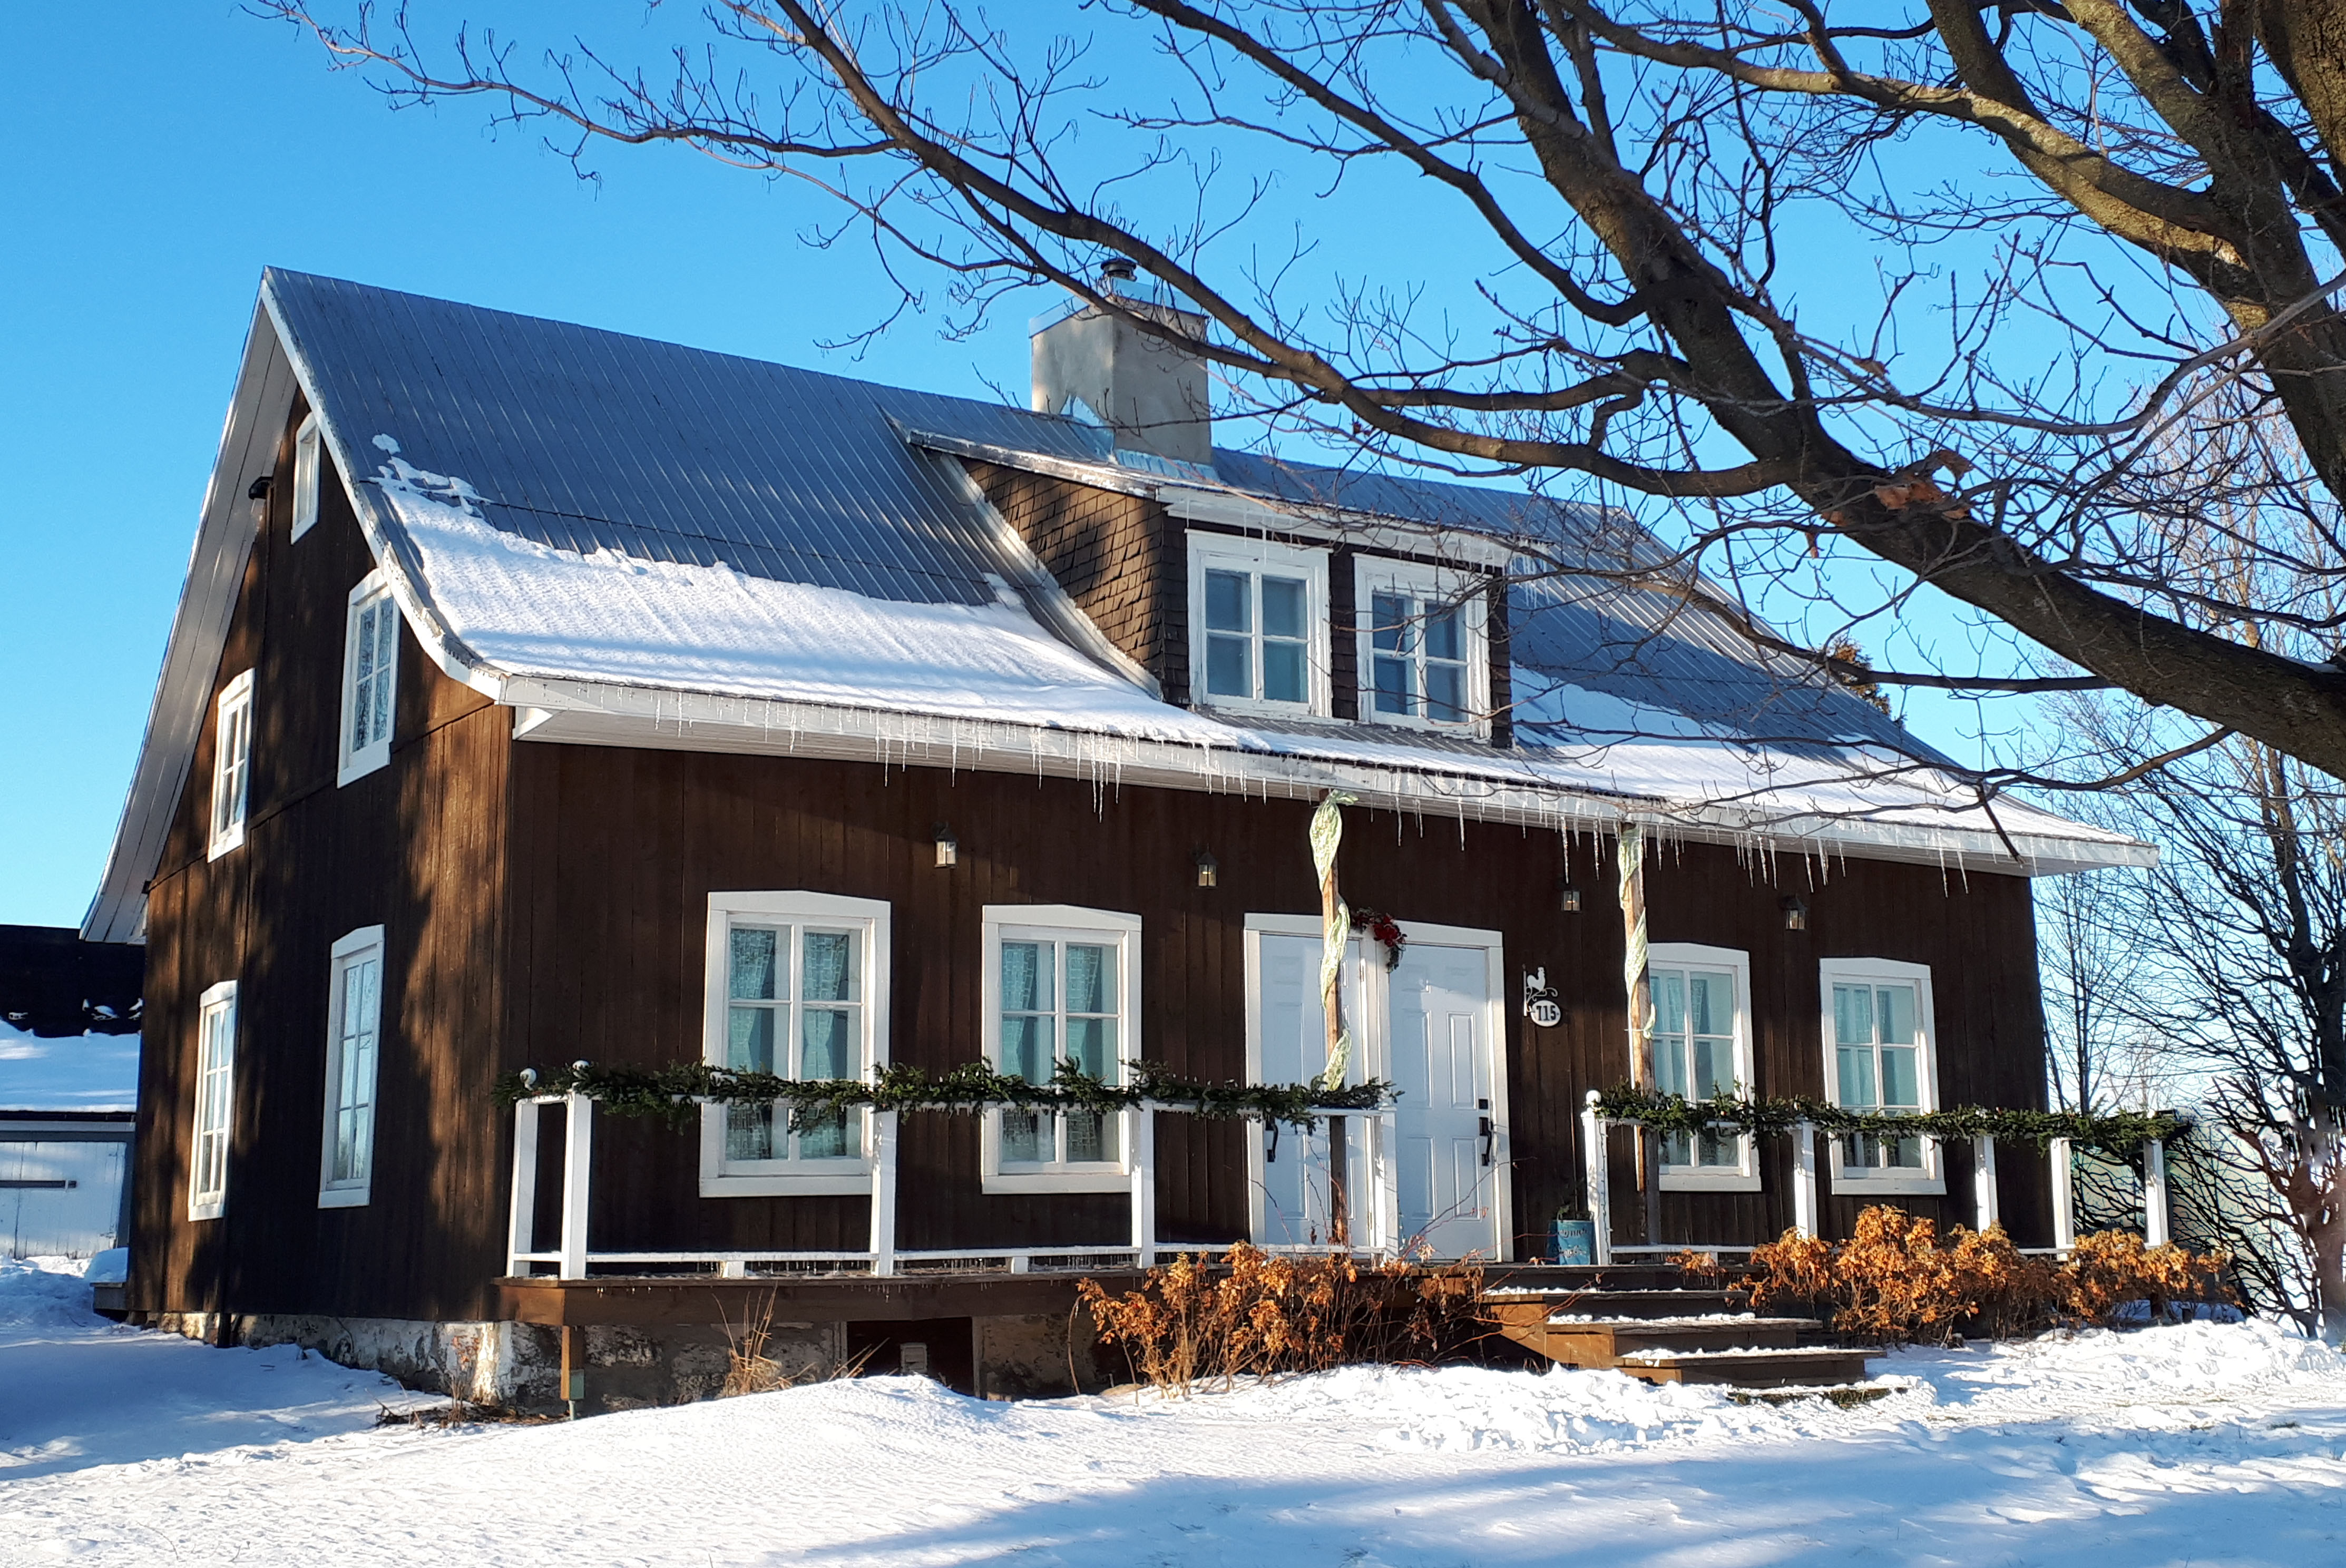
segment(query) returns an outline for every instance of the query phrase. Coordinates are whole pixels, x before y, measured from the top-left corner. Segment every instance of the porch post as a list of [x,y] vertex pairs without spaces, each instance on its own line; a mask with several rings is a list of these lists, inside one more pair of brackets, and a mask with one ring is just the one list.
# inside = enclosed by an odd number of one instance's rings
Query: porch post
[[2076,1215],[2071,1139],[2056,1138],[2052,1141],[2048,1151],[2051,1167],[2054,1241],[2056,1251],[2066,1255],[2074,1248],[2076,1241]]
[[1144,1269],[1155,1267],[1157,1204],[1156,1176],[1154,1166],[1154,1112],[1145,1106],[1129,1113],[1131,1131],[1131,1239],[1137,1267]]
[[2000,1223],[2000,1206],[1995,1159],[1994,1139],[1991,1134],[1976,1135],[1974,1141],[1974,1177],[1977,1230],[1983,1234]]
[[535,1215],[541,1105],[533,1099],[521,1099],[515,1103],[515,1132],[509,1218],[508,1277],[520,1277],[535,1266],[523,1263],[521,1255],[535,1252]]
[[1804,1118],[1795,1124],[1793,1130],[1794,1148],[1792,1187],[1795,1230],[1804,1237],[1816,1237],[1820,1233],[1820,1220],[1814,1125]]
[[2170,1239],[2168,1190],[2163,1140],[2155,1137],[2148,1140],[2144,1148],[2144,1189],[2147,1245],[2154,1247],[2168,1245]]
[[581,1279],[586,1277],[593,1132],[593,1099],[575,1091],[564,1096],[566,1112],[560,1252],[558,1277],[565,1279]]
[[870,1224],[871,1272],[876,1276],[892,1276],[896,1271],[896,1196],[898,1112],[891,1110],[873,1110],[872,1115],[872,1158]]
[[1598,1114],[1600,1094],[1593,1089],[1587,1093],[1582,1118],[1588,1215],[1593,1223],[1593,1261],[1601,1268],[1612,1263],[1611,1222],[1609,1196],[1608,1123]]
[[1369,1123],[1375,1128],[1377,1145],[1372,1155],[1372,1177],[1376,1194],[1378,1246],[1385,1257],[1399,1257],[1402,1242],[1400,1231],[1397,1159],[1398,1144],[1396,1114],[1390,1106]]

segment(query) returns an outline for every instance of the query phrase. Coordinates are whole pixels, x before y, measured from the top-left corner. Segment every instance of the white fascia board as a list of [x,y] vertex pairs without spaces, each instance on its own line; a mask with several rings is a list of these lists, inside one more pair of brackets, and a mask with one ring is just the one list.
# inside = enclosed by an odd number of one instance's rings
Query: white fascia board
[[1366,806],[1430,816],[1563,830],[1609,832],[1634,821],[1658,837],[1725,844],[1759,854],[1856,858],[1926,864],[1946,871],[2035,876],[2156,862],[2147,844],[2013,832],[2017,860],[1993,830],[1789,814],[1738,805],[1677,804],[1585,789],[1502,766],[1478,775],[1431,762],[1423,768],[1119,736],[1066,728],[516,674],[506,678],[504,701],[533,710],[516,737],[529,741],[848,760],[1081,779],[1097,785],[1166,788],[1266,799],[1316,799],[1332,789],[1353,793]]
[[316,417],[325,450],[330,453],[371,553],[403,614],[405,626],[444,674],[495,700],[502,696],[504,675],[474,653],[456,637],[431,598],[421,563],[400,527],[379,501],[378,456],[369,435],[363,447],[352,443],[358,433],[341,428],[332,409],[315,394],[316,383],[298,341],[284,327],[270,292],[264,282],[261,300]]
[[1274,502],[1239,490],[1216,488],[1120,467],[1110,462],[1069,460],[900,425],[900,433],[910,445],[1063,479],[1095,488],[1162,502],[1175,517],[1252,533],[1276,533],[1495,570],[1507,568],[1515,555],[1504,542],[1473,530],[1448,528],[1369,513]]
[[463,649],[423,593],[405,552],[385,549],[397,530],[386,528],[370,482],[354,483],[353,452],[315,395],[313,382],[277,313],[265,280],[248,334],[138,759],[105,871],[80,932],[87,941],[144,942],[145,887],[159,862],[174,808],[186,784],[259,521],[258,506],[246,494],[253,480],[273,472],[278,440],[298,389],[319,414],[324,442],[344,483],[371,552],[384,569],[412,631],[444,671],[495,699],[502,678]]
[[245,494],[254,480],[272,470],[279,431],[295,390],[295,378],[272,321],[256,306],[230,401],[134,771],[105,870],[80,932],[87,941],[143,941],[145,885],[158,863],[174,808],[188,779],[257,525],[256,505]]

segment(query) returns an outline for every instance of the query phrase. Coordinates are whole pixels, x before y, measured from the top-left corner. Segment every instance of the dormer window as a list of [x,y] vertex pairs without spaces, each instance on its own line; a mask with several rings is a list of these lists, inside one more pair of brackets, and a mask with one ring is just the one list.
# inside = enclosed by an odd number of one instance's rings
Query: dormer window
[[1219,708],[1305,717],[1329,713],[1327,554],[1267,541],[1191,532],[1192,693],[1202,705]]
[[1490,706],[1487,623],[1482,580],[1474,575],[1389,559],[1360,558],[1356,566],[1362,716],[1372,722],[1485,734]]

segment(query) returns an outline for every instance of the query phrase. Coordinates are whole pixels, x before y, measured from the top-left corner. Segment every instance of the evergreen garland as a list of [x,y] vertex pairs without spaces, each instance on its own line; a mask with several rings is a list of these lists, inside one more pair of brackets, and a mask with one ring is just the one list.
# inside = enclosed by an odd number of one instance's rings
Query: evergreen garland
[[1109,1114],[1141,1107],[1184,1111],[1205,1116],[1258,1118],[1312,1131],[1323,1115],[1382,1111],[1396,1098],[1395,1085],[1384,1080],[1325,1088],[1314,1084],[1280,1085],[1202,1082],[1178,1077],[1157,1064],[1136,1064],[1126,1084],[1108,1084],[1062,1060],[1049,1083],[1039,1084],[996,1072],[982,1062],[965,1063],[936,1077],[914,1064],[890,1064],[874,1079],[797,1080],[691,1061],[656,1067],[599,1065],[583,1061],[555,1069],[529,1069],[502,1076],[495,1091],[504,1105],[537,1095],[580,1094],[618,1116],[656,1116],[681,1127],[691,1124],[701,1104],[749,1106],[788,1105],[792,1130],[832,1121],[850,1109],[911,1110],[971,1114],[992,1108]]
[[2062,1138],[2131,1161],[2150,1139],[2172,1140],[2188,1128],[2188,1121],[2173,1112],[2117,1112],[2105,1115],[2030,1110],[1989,1110],[1974,1106],[1910,1115],[1857,1112],[1809,1097],[1777,1097],[1746,1100],[1724,1095],[1698,1101],[1623,1084],[1600,1093],[1596,1107],[1599,1116],[1668,1133],[1698,1133],[1725,1124],[1749,1134],[1785,1134],[1805,1120],[1824,1135],[1901,1138],[1919,1135],[1964,1140],[1988,1134],[1999,1141],[2031,1144],[2041,1149]]

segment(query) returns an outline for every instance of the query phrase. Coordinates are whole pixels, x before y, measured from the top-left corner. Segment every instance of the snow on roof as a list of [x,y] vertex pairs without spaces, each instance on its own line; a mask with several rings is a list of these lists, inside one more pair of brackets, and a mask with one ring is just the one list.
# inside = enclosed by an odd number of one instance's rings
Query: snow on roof
[[[1533,495],[1217,451],[1211,470],[1133,460],[1080,422],[270,269],[116,852],[85,931],[95,938],[135,939],[137,906],[189,759],[253,524],[242,490],[273,463],[274,439],[297,385],[314,407],[368,536],[419,637],[448,673],[504,701],[609,725],[694,709],[740,746],[750,729],[830,730],[845,743],[941,744],[969,766],[1049,767],[1303,790],[1342,785],[1372,799],[1596,826],[1638,815],[1700,835],[1801,839],[1821,850],[1970,859],[2034,871],[2141,859],[2141,845],[2014,804],[1991,821],[1911,735],[1848,692],[1760,654],[1711,612],[1586,575],[1523,576],[1510,585],[1518,746],[1507,750],[1376,726],[1270,726],[1174,707],[1080,615],[948,454],[982,455],[1165,498],[1178,514],[1342,533],[1383,546],[1506,565],[1509,541],[1549,541],[1549,562],[1584,549],[1592,570],[1659,551],[1625,518]],[[575,736],[583,719],[536,729],[542,739]],[[689,725],[649,744],[695,745]],[[644,703],[661,691],[699,703]]]
[[0,1021],[0,1116],[10,1111],[123,1111],[136,1107],[140,1043],[138,1035],[92,1035],[39,1038]]

